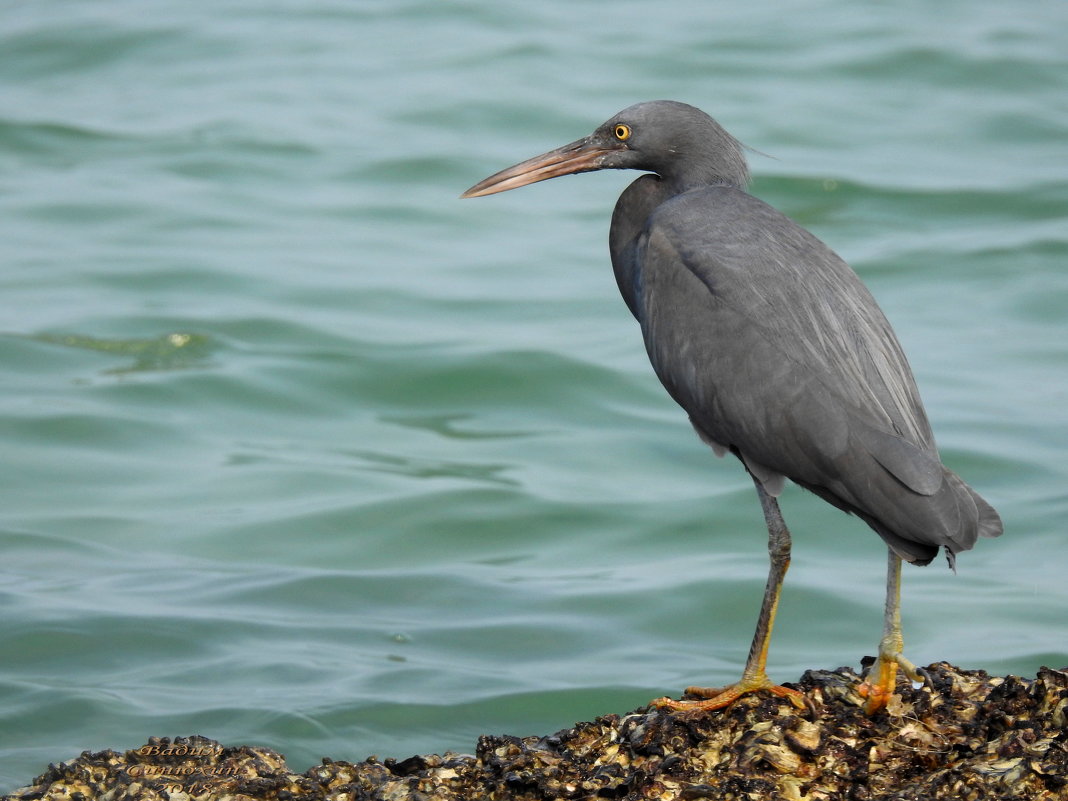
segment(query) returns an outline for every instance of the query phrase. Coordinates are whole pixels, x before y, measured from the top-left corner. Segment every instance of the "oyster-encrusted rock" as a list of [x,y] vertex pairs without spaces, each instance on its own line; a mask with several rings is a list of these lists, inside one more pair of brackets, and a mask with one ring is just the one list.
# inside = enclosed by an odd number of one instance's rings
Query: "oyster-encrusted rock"
[[222,746],[205,738],[155,738],[134,751],[86,753],[69,762],[53,765],[30,786],[7,797],[11,801],[311,801],[532,801],[598,799],[673,801],[677,799],[823,801],[1068,800],[1068,671],[1042,668],[1035,679],[1000,678],[939,663],[928,667],[932,685],[915,688],[903,681],[884,712],[871,718],[863,712],[858,676],[849,669],[807,672],[799,684],[809,703],[806,712],[765,693],[743,698],[727,709],[698,717],[645,707],[625,716],[610,714],[545,737],[482,736],[473,755],[446,754],[354,763],[326,760],[300,775],[289,771],[282,756],[267,748]]

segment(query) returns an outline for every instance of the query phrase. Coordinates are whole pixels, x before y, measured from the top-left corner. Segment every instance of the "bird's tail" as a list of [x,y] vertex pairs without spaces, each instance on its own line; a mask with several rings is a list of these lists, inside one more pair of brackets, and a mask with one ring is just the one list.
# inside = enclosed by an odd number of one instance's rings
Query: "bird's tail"
[[[958,497],[966,497],[975,506],[977,523],[976,530],[978,537],[991,538],[1000,536],[1003,532],[1003,523],[997,511],[957,475],[946,468],[945,476],[948,483],[957,491]],[[972,537],[966,546],[970,548],[975,541]]]
[[1003,524],[996,510],[952,471],[943,466],[943,481],[938,490],[930,495],[913,495],[913,504],[893,503],[878,517],[857,508],[843,505],[836,500],[832,502],[860,516],[878,533],[895,553],[906,561],[921,566],[930,563],[942,546],[950,567],[955,569],[955,555],[960,552],[970,550],[979,537],[996,537],[1003,533]]
[[945,552],[951,567],[955,566],[955,553],[972,548],[978,537],[990,538],[1000,536],[1003,532],[1003,523],[997,511],[955,473],[944,467],[945,483],[956,501],[959,524],[956,535],[949,535],[950,542],[945,545]]

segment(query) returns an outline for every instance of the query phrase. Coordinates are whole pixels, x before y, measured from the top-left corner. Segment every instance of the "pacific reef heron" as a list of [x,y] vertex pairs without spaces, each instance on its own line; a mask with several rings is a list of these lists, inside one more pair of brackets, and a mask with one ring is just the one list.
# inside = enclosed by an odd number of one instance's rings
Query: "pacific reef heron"
[[604,169],[633,169],[647,172],[628,186],[615,205],[608,241],[617,287],[640,326],[652,368],[670,395],[686,412],[699,437],[721,456],[729,452],[739,458],[755,483],[769,534],[770,570],[752,646],[740,682],[722,689],[689,688],[686,693],[704,700],[657,699],[657,706],[696,712],[724,707],[745,693],[765,689],[801,705],[798,691],[772,684],[766,673],[767,651],[781,588],[790,560],[791,539],[777,501],[787,478],[868,524],[887,544],[889,551],[884,627],[877,658],[861,688],[870,714],[883,707],[894,690],[898,666],[915,681],[919,670],[904,658],[900,618],[901,560],[926,566],[942,547],[952,568],[957,553],[972,548],[978,537],[998,537],[1004,528],[996,511],[942,462],[912,374],[896,336],[877,303],[852,269],[812,233],[746,191],[749,172],[741,144],[708,115],[693,106],[670,100],[639,103],[621,111],[584,138],[496,173],[465,192],[463,198],[484,196],[559,176]]

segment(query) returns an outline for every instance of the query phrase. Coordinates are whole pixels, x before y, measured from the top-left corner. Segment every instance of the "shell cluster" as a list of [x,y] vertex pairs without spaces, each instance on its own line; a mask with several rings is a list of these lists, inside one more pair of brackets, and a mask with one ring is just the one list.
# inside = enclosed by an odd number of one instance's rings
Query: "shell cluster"
[[1041,669],[1036,678],[996,677],[939,663],[927,667],[932,682],[919,688],[902,681],[885,711],[868,717],[857,689],[861,679],[850,669],[807,672],[796,687],[804,692],[809,706],[804,712],[763,692],[743,698],[723,711],[699,715],[644,708],[623,716],[610,714],[545,737],[482,736],[474,756],[451,753],[351,763],[326,759],[302,774],[289,771],[283,757],[268,748],[226,747],[204,737],[154,738],[137,750],[84,753],[75,760],[52,766],[32,784],[7,797],[11,801],[244,801],[253,799],[355,801],[527,801],[610,799],[620,801],[693,799],[813,801],[937,801],[1068,800],[1068,670]]

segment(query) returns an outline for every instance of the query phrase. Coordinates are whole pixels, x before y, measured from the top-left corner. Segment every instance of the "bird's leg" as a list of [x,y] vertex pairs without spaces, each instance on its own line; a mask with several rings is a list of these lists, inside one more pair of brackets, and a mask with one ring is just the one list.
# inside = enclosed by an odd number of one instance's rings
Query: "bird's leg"
[[804,708],[803,693],[771,683],[766,673],[767,653],[782,586],[790,561],[791,537],[775,498],[766,492],[761,482],[754,477],[769,533],[770,568],[762,604],[753,641],[741,679],[735,684],[715,689],[692,687],[686,689],[687,694],[699,696],[705,700],[676,700],[665,698],[656,699],[652,704],[658,707],[687,712],[701,712],[726,707],[745,694],[760,690],[767,690],[780,697],[785,697],[799,708]]
[[866,712],[871,714],[885,706],[890,696],[896,688],[896,674],[899,665],[912,681],[930,680],[923,671],[902,656],[903,644],[900,610],[901,558],[890,549],[888,558],[887,591],[884,616],[884,628],[877,659],[860,688],[861,694],[867,697]]

